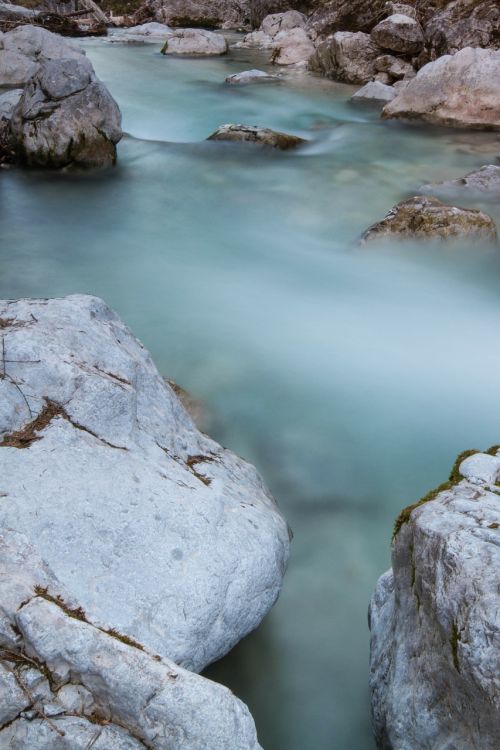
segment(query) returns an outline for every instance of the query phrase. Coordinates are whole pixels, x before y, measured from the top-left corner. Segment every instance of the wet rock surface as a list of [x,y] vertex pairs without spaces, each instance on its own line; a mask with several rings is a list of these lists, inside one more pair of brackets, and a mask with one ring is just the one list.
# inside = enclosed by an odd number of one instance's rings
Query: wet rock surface
[[264,146],[268,146],[282,150],[293,149],[307,142],[299,137],[265,128],[238,124],[226,124],[219,127],[214,133],[209,136],[207,140],[218,141],[229,141],[254,144]]
[[464,239],[487,242],[495,242],[497,238],[495,223],[487,214],[478,210],[447,205],[435,198],[423,195],[415,197],[401,202],[394,206],[384,219],[370,227],[364,234],[361,240],[362,244],[370,243],[376,240],[389,240],[393,238],[400,239],[437,240]]

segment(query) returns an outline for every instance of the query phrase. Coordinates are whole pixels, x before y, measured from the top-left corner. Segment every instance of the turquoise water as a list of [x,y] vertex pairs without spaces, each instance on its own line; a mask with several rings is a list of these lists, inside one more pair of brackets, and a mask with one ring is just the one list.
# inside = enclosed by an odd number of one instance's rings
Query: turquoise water
[[[0,293],[3,297],[60,295],[79,291],[101,295],[116,309],[150,349],[161,371],[201,398],[207,407],[212,435],[259,466],[295,532],[291,562],[280,601],[261,627],[207,674],[229,685],[251,707],[265,750],[372,750],[369,712],[367,604],[377,578],[389,565],[391,527],[398,510],[444,479],[456,453],[468,447],[485,447],[499,440],[500,250],[484,247],[355,246],[360,232],[426,181],[459,176],[500,156],[498,136],[433,131],[380,122],[373,110],[354,108],[347,102],[352,89],[298,73],[279,86],[226,88],[224,76],[263,63],[258,54],[242,51],[217,60],[164,59],[155,45],[131,46],[86,41],[89,56],[121,106],[127,134],[119,148],[119,167],[103,174],[73,175],[5,171],[0,174]],[[220,123],[237,121],[282,129],[308,138],[312,143],[298,152],[279,153],[204,140]],[[484,206],[500,223],[500,205]]]

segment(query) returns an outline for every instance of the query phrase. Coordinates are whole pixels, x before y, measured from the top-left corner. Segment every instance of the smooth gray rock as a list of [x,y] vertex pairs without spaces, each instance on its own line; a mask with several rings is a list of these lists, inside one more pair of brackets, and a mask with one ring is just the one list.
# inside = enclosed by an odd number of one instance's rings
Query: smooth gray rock
[[[490,472],[482,478],[479,465],[495,463],[497,477],[500,458],[479,454],[460,463],[458,477],[432,499],[406,509],[398,519],[392,550],[392,570],[380,578],[370,606],[371,656],[370,684],[375,735],[378,747],[382,749],[409,750],[452,748],[456,750],[497,750],[500,740],[500,611],[498,607],[498,593],[500,586],[500,498],[498,486],[489,484]],[[475,462],[474,482],[461,477],[469,472]]]
[[[228,76],[225,80],[226,83],[232,85],[245,85],[259,83],[274,83],[279,82],[282,80],[279,76],[270,74],[258,69],[250,69],[252,70],[243,71],[239,73]],[[0,99],[0,108],[1,106],[1,97]]]
[[89,61],[83,57],[79,59],[63,59],[44,62],[27,85],[21,98],[12,115],[10,129],[19,158],[28,165],[58,168],[71,166],[86,167],[99,167],[114,164],[116,160],[116,145],[122,135],[120,110],[102,82],[97,79]]
[[337,32],[318,46],[315,53],[310,59],[309,68],[335,80],[356,84],[364,84],[373,79],[376,73],[375,62],[376,58],[380,56],[381,51],[374,43],[369,35],[361,32]]
[[239,124],[226,124],[220,126],[217,130],[208,137],[207,140],[218,141],[244,142],[264,146],[268,146],[282,150],[286,150],[298,147],[307,142],[299,137],[265,128],[257,126],[250,126]]
[[78,44],[61,37],[42,28],[30,25],[24,25],[2,35],[0,41],[0,86],[18,87],[25,85],[39,69],[40,65],[48,61],[62,58],[82,60],[85,54]]
[[412,17],[400,14],[394,14],[378,23],[371,31],[371,36],[374,42],[381,48],[408,55],[417,54],[423,49],[425,41],[422,29],[419,23]]
[[[106,623],[159,654],[196,671],[222,656],[258,624],[277,599],[289,555],[288,527],[255,469],[198,431],[171,388],[163,380],[146,351],[114,313],[98,298],[76,295],[62,299],[1,302],[0,317],[8,360],[32,360],[32,364],[8,364],[0,406],[0,478],[0,488],[9,498],[0,504],[0,526],[24,533],[63,585],[84,609],[92,623]],[[29,402],[29,408],[10,378],[15,378]]]
[[454,127],[491,130],[500,130],[500,50],[465,48],[453,55],[446,55],[424,66],[399,95],[383,109],[382,117],[422,121],[433,124]]
[[0,94],[0,119],[9,120],[11,119],[12,113],[15,107],[19,101],[23,92],[23,89],[12,89]]
[[164,54],[203,56],[216,56],[226,54],[228,50],[228,45],[225,37],[220,34],[202,29],[179,29],[174,31],[168,37],[161,51]]
[[368,83],[359,90],[351,97],[351,101],[357,103],[371,103],[383,105],[394,98],[397,93],[392,86],[387,85],[379,81],[373,81]]
[[23,709],[29,706],[31,702],[28,696],[22,689],[12,669],[7,669],[5,665],[0,662],[0,728],[14,719],[20,714]]
[[469,173],[463,177],[458,179],[428,184],[421,187],[421,191],[427,193],[438,193],[469,194],[496,197],[500,194],[500,167],[495,165],[486,165],[477,170]]

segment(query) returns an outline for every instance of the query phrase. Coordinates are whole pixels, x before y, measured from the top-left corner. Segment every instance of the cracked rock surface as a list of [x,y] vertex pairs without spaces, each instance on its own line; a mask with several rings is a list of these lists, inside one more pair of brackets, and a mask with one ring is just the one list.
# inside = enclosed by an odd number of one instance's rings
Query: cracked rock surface
[[0,597],[3,627],[0,636],[0,747],[21,750],[86,750],[92,747],[104,750],[179,750],[259,750],[253,721],[246,707],[225,688],[179,667],[171,661],[153,654],[116,631],[91,624],[83,611],[63,588],[24,536],[10,529],[0,531]]
[[419,504],[403,511],[397,523],[392,553],[392,569],[380,578],[370,606],[371,652],[371,672],[370,681],[374,727],[378,747],[384,750],[445,750],[494,750],[500,746],[500,615],[498,595],[500,588],[500,458],[495,451],[489,454],[477,453],[461,461],[448,482]]
[[83,55],[77,59],[69,58],[50,60],[41,64],[36,73],[29,81],[12,114],[10,130],[19,158],[28,165],[59,168],[69,166],[92,167],[113,165],[116,160],[116,144],[122,136],[120,110],[103,83],[97,79],[91,64]]
[[[117,316],[98,298],[76,295],[61,299],[0,302],[0,337],[3,341],[2,371],[6,373],[0,380],[0,528],[24,534],[67,593],[94,626],[113,628],[151,652],[196,672],[228,652],[242,637],[257,626],[277,598],[288,558],[289,536],[287,525],[254,468],[198,431],[172,389],[164,382],[146,351]],[[37,585],[55,587],[48,568],[32,565],[32,557],[18,549],[17,575],[2,595],[0,606],[0,637],[12,649],[17,639],[8,622],[19,587],[31,590],[35,572]]]

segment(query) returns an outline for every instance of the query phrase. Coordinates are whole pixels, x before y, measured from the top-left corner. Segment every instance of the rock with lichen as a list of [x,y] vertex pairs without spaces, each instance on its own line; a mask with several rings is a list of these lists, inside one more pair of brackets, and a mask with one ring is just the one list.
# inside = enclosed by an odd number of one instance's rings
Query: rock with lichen
[[448,481],[402,512],[396,523],[392,552],[392,569],[380,578],[370,605],[371,655],[370,683],[374,729],[377,746],[382,750],[413,750],[452,747],[456,750],[497,750],[500,740],[499,712],[500,708],[500,612],[498,606],[498,593],[500,586],[500,459],[497,446],[487,453],[468,452],[459,458]]
[[496,226],[492,218],[480,210],[447,205],[432,196],[420,195],[401,202],[392,208],[385,218],[368,228],[361,238],[361,244],[370,243],[377,240],[405,239],[428,240],[446,240],[457,239],[487,242],[495,242],[497,238]]
[[0,382],[0,527],[23,533],[60,582],[85,611],[90,622],[115,628],[150,651],[196,672],[226,653],[261,621],[278,597],[289,551],[289,528],[255,468],[198,431],[174,392],[162,379],[148,353],[116,315],[98,298],[77,295],[62,299],[9,301],[0,303],[0,326],[5,349],[5,375]]

